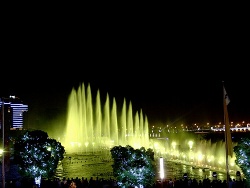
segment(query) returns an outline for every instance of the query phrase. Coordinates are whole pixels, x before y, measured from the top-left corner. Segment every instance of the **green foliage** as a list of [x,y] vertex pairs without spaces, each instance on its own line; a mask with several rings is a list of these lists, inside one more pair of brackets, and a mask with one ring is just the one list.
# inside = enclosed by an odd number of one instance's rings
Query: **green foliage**
[[22,135],[17,138],[14,144],[14,162],[18,164],[20,174],[26,177],[34,178],[40,176],[44,178],[52,178],[55,173],[59,161],[63,159],[65,151],[64,147],[58,142],[54,139],[49,138],[47,133],[43,131],[39,130],[32,131],[27,131]]
[[243,138],[240,139],[240,140],[234,148],[234,151],[236,155],[236,158],[235,163],[240,167],[246,178],[246,180],[248,184],[249,187],[250,185],[250,151],[250,139],[245,137]]
[[118,146],[111,148],[111,154],[114,161],[114,164],[112,165],[113,169],[113,173],[117,180],[118,186],[122,187],[123,185],[125,188],[132,187],[142,185],[145,187],[151,186],[154,184],[155,180],[155,172],[156,170],[154,160],[154,153],[152,149],[148,149],[147,152],[144,147],[143,147],[139,149],[135,149],[130,146],[127,145],[126,147]]

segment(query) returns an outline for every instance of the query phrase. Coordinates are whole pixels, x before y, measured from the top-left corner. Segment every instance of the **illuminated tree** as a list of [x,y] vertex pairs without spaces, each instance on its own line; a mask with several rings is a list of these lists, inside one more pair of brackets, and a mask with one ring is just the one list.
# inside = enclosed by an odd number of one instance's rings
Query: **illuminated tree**
[[246,137],[244,137],[239,140],[237,144],[234,148],[234,151],[236,155],[236,158],[235,163],[240,167],[246,178],[246,182],[248,183],[248,186],[250,186],[250,152],[250,139]]
[[64,147],[58,142],[54,139],[49,138],[47,133],[39,130],[35,130],[33,131],[27,131],[22,135],[17,138],[14,144],[14,160],[18,167],[19,173],[25,177],[31,178],[37,180],[44,178],[50,178],[54,176],[59,161],[63,159],[65,151]]
[[147,152],[144,147],[143,147],[139,149],[135,149],[130,146],[127,145],[126,147],[118,146],[113,147],[110,151],[113,159],[114,160],[114,164],[113,165],[112,164],[114,177],[116,177],[118,186],[121,187],[127,188],[132,187],[152,187],[152,186],[155,182],[155,172],[154,153],[152,149],[148,149]]

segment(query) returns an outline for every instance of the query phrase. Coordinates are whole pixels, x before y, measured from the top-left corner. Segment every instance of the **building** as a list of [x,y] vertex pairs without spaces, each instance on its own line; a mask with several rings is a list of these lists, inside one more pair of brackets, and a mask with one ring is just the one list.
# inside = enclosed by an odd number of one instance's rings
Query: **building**
[[[24,117],[26,113],[28,110],[28,105],[23,104],[23,102],[17,97],[13,96],[9,96],[9,98],[0,98],[0,107],[1,111],[0,120],[0,127],[2,130],[2,126],[4,122],[4,130],[19,130],[24,128]],[[3,123],[3,119],[4,117],[4,121]]]
[[23,102],[17,97],[13,96],[9,96],[9,98],[0,98],[0,122],[1,136],[0,136],[2,141],[0,145],[1,149],[5,152],[2,153],[2,163],[4,163],[6,172],[10,170],[10,165],[11,153],[13,152],[13,148],[12,146],[14,138],[14,133],[21,132],[19,131],[14,131],[17,130],[22,130],[24,127],[24,117],[26,113],[28,110],[28,105],[23,104]]

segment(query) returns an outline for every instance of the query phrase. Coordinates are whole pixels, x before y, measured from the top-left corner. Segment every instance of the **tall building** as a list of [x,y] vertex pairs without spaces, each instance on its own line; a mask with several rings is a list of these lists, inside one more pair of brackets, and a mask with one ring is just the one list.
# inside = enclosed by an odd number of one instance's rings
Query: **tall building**
[[13,133],[16,133],[20,131],[14,131],[17,130],[22,130],[24,127],[24,116],[28,110],[28,105],[23,104],[21,100],[17,97],[13,96],[9,96],[9,98],[0,98],[0,120],[1,136],[0,136],[2,141],[0,145],[3,150],[5,151],[3,157],[4,157],[3,162],[4,160],[5,170],[8,171],[10,170],[10,158],[12,151],[13,151],[11,146],[13,142]]
[[4,117],[4,129],[7,130],[14,130],[23,129],[24,123],[24,116],[28,110],[28,105],[23,104],[23,103],[20,99],[20,98],[13,96],[9,96],[9,98],[0,98],[0,107],[1,111],[0,120],[0,127],[2,130],[3,119]]

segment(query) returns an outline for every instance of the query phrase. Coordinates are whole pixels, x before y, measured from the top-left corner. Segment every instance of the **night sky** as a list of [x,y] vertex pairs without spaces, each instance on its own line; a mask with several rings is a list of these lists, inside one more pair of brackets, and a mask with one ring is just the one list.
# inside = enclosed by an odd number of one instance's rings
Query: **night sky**
[[41,16],[36,22],[22,21],[17,18],[11,27],[6,27],[4,38],[2,42],[3,48],[2,52],[0,97],[15,95],[21,98],[25,104],[29,104],[29,126],[42,125],[43,119],[49,120],[66,113],[68,97],[73,87],[77,88],[81,83],[90,84],[93,97],[100,89],[101,97],[105,98],[107,93],[116,99],[118,103],[122,103],[124,98],[132,103],[134,111],[142,110],[147,116],[150,124],[171,124],[205,122],[216,123],[223,120],[222,81],[223,79],[228,94],[231,101],[228,107],[230,121],[250,121],[250,100],[249,50],[245,44],[249,45],[249,35],[244,25],[239,25],[233,29],[228,27],[239,23],[235,20],[231,23],[220,24],[211,22],[198,26],[184,20],[180,23],[172,23],[167,27],[152,21],[136,23],[106,22],[101,18],[96,22],[85,22],[84,27],[80,22],[58,19],[47,22]]
[[[134,112],[141,109],[147,116],[151,125],[156,123],[167,124],[194,123],[204,123],[204,122],[217,123],[223,121],[222,78],[213,73],[209,74],[200,74],[194,75],[194,71],[188,71],[181,69],[182,65],[178,65],[179,71],[166,64],[157,66],[154,63],[142,66],[138,64],[133,66],[118,63],[111,66],[100,66],[95,63],[93,67],[86,66],[89,62],[83,61],[74,67],[70,62],[67,66],[34,68],[37,66],[34,66],[31,71],[25,68],[24,71],[16,70],[16,75],[2,82],[1,92],[1,96],[6,97],[10,95],[15,95],[21,98],[25,104],[29,104],[29,109],[30,125],[40,122],[40,118],[54,119],[53,114],[65,114],[67,107],[67,103],[68,97],[73,87],[77,88],[81,83],[90,84],[92,92],[92,98],[95,99],[96,93],[99,88],[101,96],[104,102],[107,92],[110,98],[115,97],[117,103],[121,105],[124,98],[128,101],[132,102]],[[239,78],[228,77],[224,79],[224,84],[231,101],[228,106],[230,121],[250,121],[249,83],[250,79],[246,75]],[[12,71],[10,70],[9,77]]]

